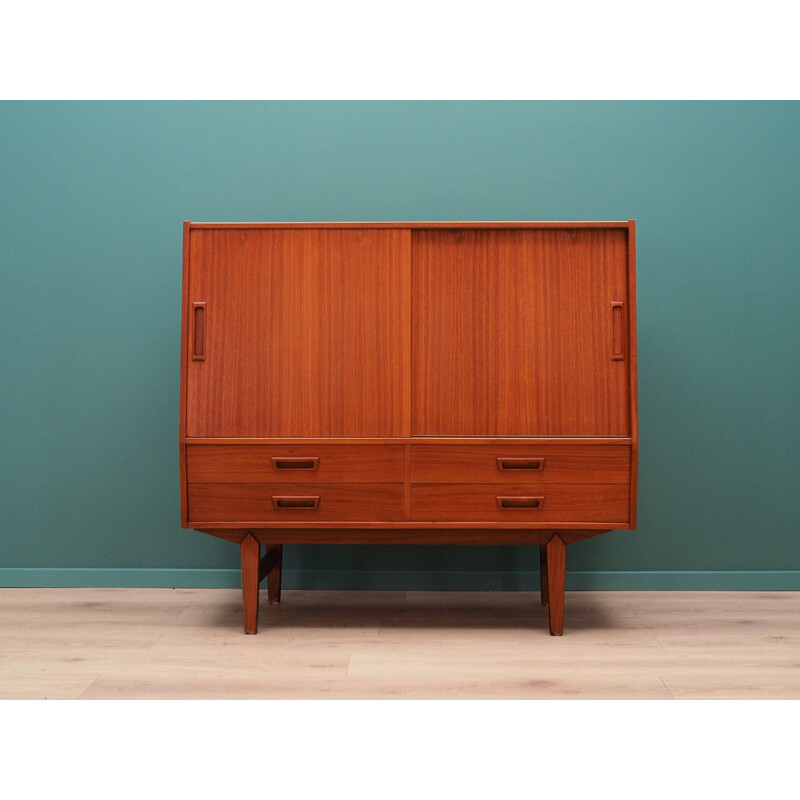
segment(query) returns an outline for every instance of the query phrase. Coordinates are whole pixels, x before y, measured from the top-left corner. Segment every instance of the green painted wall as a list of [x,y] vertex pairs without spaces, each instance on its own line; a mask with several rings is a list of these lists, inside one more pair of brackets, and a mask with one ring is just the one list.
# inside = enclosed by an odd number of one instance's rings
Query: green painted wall
[[[0,584],[14,585],[237,585],[237,547],[179,527],[178,429],[181,221],[297,220],[580,220],[637,218],[641,448],[638,531],[615,533],[569,548],[569,586],[576,588],[800,588],[800,104],[793,102],[406,102],[109,103],[0,103]],[[288,547],[287,587],[531,588],[537,585],[537,559],[531,547]]]

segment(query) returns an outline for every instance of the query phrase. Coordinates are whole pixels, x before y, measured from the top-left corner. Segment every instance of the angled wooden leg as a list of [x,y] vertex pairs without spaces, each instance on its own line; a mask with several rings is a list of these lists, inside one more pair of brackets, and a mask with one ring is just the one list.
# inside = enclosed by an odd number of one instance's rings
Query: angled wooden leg
[[248,634],[256,634],[258,629],[258,618],[260,571],[260,543],[249,531],[240,544],[244,622],[244,632]]
[[566,552],[566,545],[558,534],[554,534],[546,546],[546,553],[548,584],[550,633],[554,635],[562,635],[563,630]]
[[545,545],[540,545],[540,571],[541,593],[541,601],[542,605],[549,605],[549,592],[547,566],[547,549]]
[[268,544],[266,550],[266,555],[269,556],[272,551],[276,553],[277,559],[274,565],[267,574],[267,590],[269,603],[276,604],[280,602],[281,596],[281,580],[282,558],[282,544]]

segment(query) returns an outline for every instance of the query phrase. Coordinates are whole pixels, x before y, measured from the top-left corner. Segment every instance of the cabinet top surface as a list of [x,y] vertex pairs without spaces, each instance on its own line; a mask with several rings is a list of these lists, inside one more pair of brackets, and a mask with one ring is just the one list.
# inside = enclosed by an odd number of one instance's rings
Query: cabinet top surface
[[634,220],[625,221],[427,221],[385,221],[359,222],[355,221],[323,222],[197,222],[185,221],[184,225],[193,228],[342,228],[497,228],[628,228],[634,224]]

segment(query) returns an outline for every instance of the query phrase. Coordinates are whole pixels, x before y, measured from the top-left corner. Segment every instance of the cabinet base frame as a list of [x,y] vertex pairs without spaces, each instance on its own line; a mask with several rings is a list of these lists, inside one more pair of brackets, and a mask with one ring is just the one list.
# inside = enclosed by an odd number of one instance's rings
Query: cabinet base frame
[[[372,542],[377,543],[409,543],[408,532],[389,531],[390,541],[376,535],[378,531],[351,531],[316,529],[296,530],[256,529],[212,529],[205,532],[240,544],[244,626],[244,633],[257,634],[258,624],[260,584],[266,578],[269,603],[280,603],[283,542],[275,543],[276,534],[286,541],[296,543],[313,543],[326,540],[320,537],[327,533],[327,541],[340,544]],[[556,636],[563,634],[566,557],[566,545],[606,532],[594,530],[558,530],[466,531],[469,535],[468,541],[455,530],[416,531],[435,535],[426,539],[415,539],[416,543],[455,543],[490,544],[507,543],[539,545],[540,556],[541,602],[548,607],[550,634]],[[261,555],[261,545],[266,543],[266,554]]]

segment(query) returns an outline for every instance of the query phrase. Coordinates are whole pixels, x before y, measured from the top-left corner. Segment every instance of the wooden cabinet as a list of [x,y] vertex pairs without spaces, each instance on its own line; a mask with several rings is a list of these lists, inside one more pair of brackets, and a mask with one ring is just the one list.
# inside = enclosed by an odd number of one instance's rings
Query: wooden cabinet
[[182,525],[240,544],[246,633],[257,632],[259,584],[266,577],[270,602],[279,602],[283,543],[520,543],[540,546],[543,603],[549,605],[551,634],[562,633],[566,545],[609,530],[635,528],[637,451],[634,222],[575,223],[402,223],[234,224],[184,223],[180,446]]

